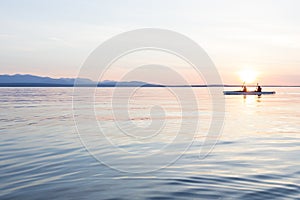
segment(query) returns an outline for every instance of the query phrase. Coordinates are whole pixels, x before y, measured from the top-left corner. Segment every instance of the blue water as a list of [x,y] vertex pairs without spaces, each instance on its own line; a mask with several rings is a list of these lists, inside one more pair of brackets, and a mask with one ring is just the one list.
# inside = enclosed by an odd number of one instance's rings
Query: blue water
[[[178,108],[174,99],[165,94],[163,90],[155,88],[144,88],[140,96],[136,96],[130,108],[130,119],[141,126],[145,126],[152,120],[149,116],[149,106],[158,102],[165,107],[169,114],[165,118],[166,128],[161,136],[154,136],[150,139],[143,139],[132,141],[125,135],[119,136],[114,126],[114,121],[109,102],[114,88],[97,89],[95,112],[96,119],[102,123],[103,129],[115,146],[107,146],[99,144],[95,151],[105,159],[104,163],[94,158],[84,145],[80,139],[74,122],[72,106],[73,92],[72,88],[0,88],[0,119],[1,123],[0,130],[1,139],[0,144],[0,199],[185,199],[189,198],[198,199],[300,199],[300,127],[299,123],[300,111],[300,88],[270,88],[265,90],[276,90],[277,94],[268,96],[225,96],[226,107],[225,120],[221,137],[212,152],[204,159],[199,158],[201,143],[204,140],[211,114],[211,109],[209,97],[205,88],[195,88],[198,98],[201,121],[199,132],[192,146],[176,161],[165,167],[158,166],[161,162],[154,160],[143,160],[145,154],[137,154],[141,152],[151,152],[172,141],[172,133],[177,131],[180,118]],[[122,169],[140,169],[144,167],[158,169],[151,172],[129,173]],[[161,158],[167,159],[177,153],[176,148],[160,153]],[[139,152],[136,154],[121,154],[112,150],[117,146],[128,152]],[[87,134],[92,128],[89,123],[88,115],[85,122]],[[83,95],[80,110],[85,113],[86,106]],[[123,105],[118,105],[118,109],[125,112]],[[184,140],[175,145],[186,145]],[[89,135],[90,140],[95,136]]]

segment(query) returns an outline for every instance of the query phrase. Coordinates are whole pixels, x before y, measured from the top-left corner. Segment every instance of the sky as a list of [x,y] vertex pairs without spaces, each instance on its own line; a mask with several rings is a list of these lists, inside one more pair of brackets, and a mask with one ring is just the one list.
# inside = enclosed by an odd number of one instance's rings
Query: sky
[[[300,0],[251,0],[247,1],[239,0],[184,1],[158,0],[145,1],[135,0],[88,1],[80,0],[0,0],[0,74],[30,74],[54,77],[77,77],[80,68],[93,50],[105,41],[118,34],[140,28],[157,28],[175,31],[186,36],[199,44],[213,61],[219,72],[224,84],[240,84],[239,72],[246,69],[254,71],[258,76],[256,81],[265,84],[300,85],[300,11]],[[166,64],[178,70],[188,78],[191,83],[196,84],[201,82],[184,64],[171,56],[151,52],[141,56],[137,54],[115,64],[113,70],[105,76],[105,79],[119,79],[129,66],[144,58],[147,65],[151,60],[156,64]]]

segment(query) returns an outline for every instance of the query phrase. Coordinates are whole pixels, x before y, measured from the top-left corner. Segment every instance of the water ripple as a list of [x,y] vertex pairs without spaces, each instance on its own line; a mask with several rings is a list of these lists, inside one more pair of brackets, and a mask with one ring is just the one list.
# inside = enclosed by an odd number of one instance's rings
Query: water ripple
[[[213,152],[204,160],[199,160],[199,155],[205,135],[211,114],[208,109],[210,102],[203,88],[196,88],[199,97],[200,111],[203,118],[199,133],[193,144],[178,161],[163,169],[148,174],[128,174],[111,169],[93,158],[82,145],[78,137],[72,115],[72,88],[0,88],[1,99],[0,112],[0,199],[7,199],[108,199],[252,199],[300,199],[300,165],[299,104],[300,94],[297,88],[285,88],[283,93],[278,87],[278,95],[270,97],[262,97],[257,101],[251,97],[245,100],[238,97],[228,97],[226,105],[227,116],[223,134]],[[137,152],[140,159],[144,156],[143,152],[155,152],[170,141],[170,136],[176,130],[179,114],[174,103],[153,88],[149,88],[149,93],[138,97],[146,101],[132,107],[134,112],[148,113],[149,108],[146,104],[153,95],[171,110],[172,114],[167,120],[171,125],[160,138],[133,142],[129,138],[117,133],[112,120],[108,101],[111,100],[112,88],[99,89],[97,96],[100,100],[97,106],[97,119],[101,121],[110,136],[118,147],[128,152]],[[129,155],[123,156],[117,153],[110,147],[99,144],[97,152],[110,159],[118,159],[119,164],[137,168],[127,161]],[[150,117],[137,115],[132,117],[137,122],[149,121]],[[160,152],[167,158],[176,153],[176,148],[168,152]],[[86,116],[86,132],[90,130],[89,121],[95,117]],[[87,107],[83,96],[81,110],[83,114]],[[184,140],[173,146],[178,147],[185,144]],[[125,109],[120,104],[117,109]],[[154,159],[152,165],[157,163]]]

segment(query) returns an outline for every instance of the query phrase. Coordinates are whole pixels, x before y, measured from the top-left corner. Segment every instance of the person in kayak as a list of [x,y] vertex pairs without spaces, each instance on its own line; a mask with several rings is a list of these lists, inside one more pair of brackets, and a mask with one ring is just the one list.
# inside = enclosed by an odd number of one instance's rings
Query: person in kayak
[[242,90],[243,92],[247,92],[247,87],[244,85],[243,84]]
[[257,83],[257,87],[256,92],[261,92],[262,90],[261,86]]

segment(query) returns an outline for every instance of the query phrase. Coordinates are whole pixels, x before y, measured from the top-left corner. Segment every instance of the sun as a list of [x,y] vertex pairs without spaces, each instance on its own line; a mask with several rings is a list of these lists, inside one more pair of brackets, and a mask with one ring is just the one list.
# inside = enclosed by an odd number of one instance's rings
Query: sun
[[250,69],[245,69],[241,71],[240,70],[239,74],[241,81],[245,82],[246,83],[252,83],[256,80],[257,76],[258,73]]

